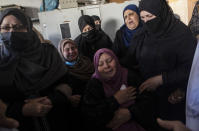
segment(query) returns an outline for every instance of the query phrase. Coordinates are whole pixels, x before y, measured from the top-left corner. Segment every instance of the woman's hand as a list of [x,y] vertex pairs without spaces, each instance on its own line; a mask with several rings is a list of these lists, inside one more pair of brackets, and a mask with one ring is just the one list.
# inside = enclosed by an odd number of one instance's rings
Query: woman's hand
[[7,109],[7,105],[2,101],[0,99],[0,127],[11,128],[17,128],[19,126],[19,122],[11,118],[5,116],[5,113]]
[[185,126],[182,122],[178,121],[169,121],[163,120],[159,118],[158,117],[157,121],[160,126],[166,129],[174,131],[192,131],[187,128]]
[[130,120],[131,116],[130,111],[128,109],[124,108],[119,108],[121,109],[118,109],[115,113],[113,118],[107,125],[108,128],[112,128],[113,130],[118,128],[119,127],[123,124]]
[[168,101],[172,104],[176,104],[182,101],[185,97],[185,92],[178,88],[179,89],[177,89],[173,92],[171,94],[168,98]]
[[68,98],[72,96],[72,89],[69,85],[65,84],[61,84],[57,86],[56,89],[57,90],[64,94],[64,95]]
[[79,95],[73,95],[69,97],[69,99],[71,103],[74,107],[77,107],[80,101],[81,96]]
[[160,84],[161,86],[163,82],[162,77],[162,75],[157,75],[159,76],[155,76],[148,79],[144,82],[143,82],[139,88],[141,94],[144,90],[150,91],[152,91],[156,90],[156,88],[160,86]]
[[51,110],[52,106],[51,101],[46,97],[39,97],[41,98],[37,98],[25,100],[26,104],[24,105],[22,110],[25,117],[26,116],[32,116],[39,117],[44,116]]
[[133,100],[136,98],[136,88],[132,87],[128,87],[128,88],[121,90],[117,91],[114,95],[114,96],[120,105],[121,104],[122,104],[128,101]]

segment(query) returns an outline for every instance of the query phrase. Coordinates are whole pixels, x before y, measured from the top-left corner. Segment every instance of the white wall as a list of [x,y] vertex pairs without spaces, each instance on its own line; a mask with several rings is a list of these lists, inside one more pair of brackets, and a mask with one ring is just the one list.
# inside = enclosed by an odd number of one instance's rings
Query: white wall
[[[78,25],[78,20],[81,15],[82,10],[84,14],[89,15],[98,15],[102,20],[102,29],[109,35],[112,40],[114,40],[115,34],[118,29],[124,24],[124,21],[122,15],[123,10],[126,5],[131,4],[138,4],[138,0],[134,0],[132,1],[127,1],[123,3],[111,3],[99,5],[91,5],[77,8],[73,8],[60,10],[56,10],[45,12],[43,12],[39,13],[39,17],[41,26],[41,31],[44,36],[44,38],[51,40],[53,44],[57,46],[59,42],[61,39],[61,35],[60,24],[67,23],[69,23],[70,29],[71,39],[75,39],[80,33]],[[66,33],[69,34],[69,32]]]
[[29,9],[33,9],[33,11],[37,11],[35,10],[39,11],[40,6],[42,2],[42,0],[0,0],[0,6],[8,5],[11,4],[15,4],[21,6],[22,6]]
[[179,15],[182,22],[183,22],[187,25],[189,21],[188,16],[188,5],[187,0],[170,0],[169,3],[169,4],[173,10],[174,13]]

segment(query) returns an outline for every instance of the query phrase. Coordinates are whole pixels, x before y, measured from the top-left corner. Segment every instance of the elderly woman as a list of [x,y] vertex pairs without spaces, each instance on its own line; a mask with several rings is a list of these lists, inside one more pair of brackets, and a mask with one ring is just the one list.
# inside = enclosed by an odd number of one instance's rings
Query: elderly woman
[[[141,95],[136,95],[136,88],[139,84],[140,79],[138,73],[133,71],[129,71],[126,69],[120,66],[117,58],[111,50],[104,48],[99,50],[95,53],[94,60],[95,73],[93,75],[87,86],[87,88],[84,95],[83,94],[82,102],[81,106],[84,118],[85,125],[87,126],[87,130],[104,131],[112,131],[110,130],[119,131],[142,131],[146,130],[139,125],[141,124],[148,129],[154,130],[156,124],[153,118],[153,97],[147,92]],[[144,109],[147,107],[147,110]]]
[[151,91],[157,96],[157,101],[156,110],[159,117],[163,119],[172,120],[179,120],[185,123],[185,97],[187,84],[193,58],[197,42],[190,31],[187,26],[177,19],[175,17],[171,9],[168,4],[165,0],[141,0],[139,5],[140,11],[140,16],[143,23],[143,28],[134,39],[134,43],[131,48],[129,58],[128,56],[127,63],[128,65],[132,64],[132,66],[137,65],[144,79],[144,80],[139,89],[142,91],[146,90]]
[[111,48],[112,44],[112,42],[110,38],[102,32],[98,30],[96,30],[94,21],[92,17],[87,15],[84,15],[80,17],[78,21],[79,28],[81,32],[81,34],[75,39],[75,43],[77,43],[80,54],[87,57],[92,61],[93,59],[94,54],[98,49],[105,48]]
[[129,4],[131,5],[126,6],[123,11],[123,15],[124,23],[116,33],[115,39],[113,45],[113,50],[120,61],[125,57],[127,50],[128,50],[131,43],[132,38],[137,31],[143,25],[140,22],[139,14],[139,10],[136,5],[133,4]]
[[67,122],[67,110],[70,106],[66,95],[70,95],[70,89],[66,83],[67,78],[66,75],[66,69],[55,47],[49,44],[42,44],[32,29],[32,25],[26,15],[18,9],[13,8],[11,9],[7,9],[0,12],[0,37],[3,42],[2,47],[0,51],[0,87],[0,97],[7,105],[6,112],[6,116],[16,119],[19,123],[18,129],[21,131],[33,131],[40,130],[44,129],[54,131],[61,130],[69,128],[69,124]]

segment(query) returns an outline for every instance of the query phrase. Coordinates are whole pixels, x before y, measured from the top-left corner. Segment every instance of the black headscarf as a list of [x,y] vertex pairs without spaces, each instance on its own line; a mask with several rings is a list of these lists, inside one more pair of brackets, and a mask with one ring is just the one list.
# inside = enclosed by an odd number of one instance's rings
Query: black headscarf
[[93,21],[99,20],[100,22],[100,20],[99,16],[94,15],[90,16],[95,20]]
[[95,28],[95,24],[93,18],[92,17],[87,15],[84,15],[80,17],[78,21],[79,28],[82,33],[84,27],[87,25],[92,26],[90,27]]
[[[171,9],[165,0],[141,0],[139,5],[140,11],[144,10],[149,12],[155,15],[161,19],[161,20],[158,26],[160,25],[157,32],[149,32],[146,27],[143,21],[144,27],[137,32],[133,40],[133,43],[129,52],[128,51],[129,56],[136,56],[137,61],[132,61],[131,65],[132,64],[140,64],[140,69],[143,73],[143,74],[146,79],[150,77],[155,75],[160,74],[169,70],[175,70],[169,66],[181,64],[177,62],[181,59],[187,59],[184,67],[188,66],[186,69],[182,68],[182,72],[173,76],[167,79],[177,79],[177,78],[186,82],[189,74],[189,70],[197,41],[193,36],[191,32],[186,25],[179,20],[175,18]],[[166,54],[171,58],[174,58],[180,54],[182,58],[178,58],[175,63],[168,63],[161,59],[157,60],[157,58],[166,56]],[[164,52],[169,52],[165,54],[163,54]],[[149,54],[146,57],[145,54]],[[161,66],[161,62],[163,63]],[[166,77],[166,75],[162,77]]]
[[[1,23],[4,17],[10,15],[14,15],[28,30],[28,32],[15,32],[16,33],[20,34],[20,33],[24,34],[25,42],[16,41],[14,42],[2,40],[4,41],[0,53],[0,80],[1,78],[0,84],[1,88],[9,86],[16,86],[23,94],[28,96],[33,95],[38,95],[39,92],[49,87],[66,74],[66,70],[60,56],[57,51],[55,47],[49,44],[41,44],[36,34],[32,30],[32,24],[27,16],[22,12],[18,9],[11,9],[7,9],[0,12],[0,21]],[[4,39],[13,32],[9,32],[7,33],[0,33],[0,36]],[[23,46],[23,50],[18,50],[19,46]]]
[[[131,48],[129,51],[130,55],[128,61],[126,64],[130,65],[132,63],[131,68],[136,67],[132,65],[137,65],[138,68],[142,75],[145,80],[158,75],[162,75],[163,82],[161,86],[157,88],[155,92],[154,92],[157,96],[156,110],[158,116],[164,119],[173,120],[179,120],[184,121],[184,100],[177,104],[171,105],[168,101],[168,96],[170,96],[172,92],[179,88],[186,92],[187,84],[191,67],[194,54],[197,43],[197,41],[187,26],[180,21],[175,18],[170,8],[165,0],[141,0],[140,5],[140,11],[144,10],[150,12],[158,17],[143,23],[144,25],[143,30],[140,30],[132,40]],[[154,24],[154,26],[158,26],[156,32],[150,32],[146,25],[149,22],[154,20],[160,19],[159,23]]]
[[[156,32],[152,32],[155,34],[159,36],[168,32],[173,28],[178,20],[175,17],[172,10],[169,6],[166,0],[141,0],[139,4],[140,13],[143,10],[147,11],[156,16],[158,18],[155,18],[157,21],[154,26],[157,26],[154,28],[157,28]],[[146,27],[146,24],[147,23],[143,23],[144,27]],[[144,29],[148,30],[146,28]]]
[[[80,54],[89,58],[90,58],[91,62],[93,60],[93,56],[96,51],[101,48],[111,48],[112,44],[111,40],[110,39],[107,35],[100,31],[96,30],[94,21],[92,17],[87,15],[84,15],[80,17],[78,22],[81,33],[75,40],[74,39],[75,43],[77,43],[79,51]],[[82,32],[84,27],[86,27],[84,26],[88,25],[92,27],[93,29],[89,31],[85,32]]]

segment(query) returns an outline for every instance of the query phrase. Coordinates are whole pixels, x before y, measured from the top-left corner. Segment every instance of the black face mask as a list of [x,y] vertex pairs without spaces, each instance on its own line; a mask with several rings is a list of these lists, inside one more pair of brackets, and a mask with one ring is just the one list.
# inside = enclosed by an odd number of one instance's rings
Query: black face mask
[[81,35],[87,39],[91,40],[92,39],[96,36],[96,30],[94,29],[91,30],[86,32],[81,33],[83,34]]
[[101,30],[101,24],[96,24],[98,25],[95,25],[96,30]]
[[161,25],[161,19],[158,17],[157,17],[153,19],[149,21],[148,21],[145,23],[144,24],[145,27],[149,32],[156,33],[161,29],[159,28]]
[[29,44],[32,39],[32,37],[31,33],[25,32],[8,32],[4,33],[1,33],[2,38],[1,38],[3,42],[7,48],[10,48],[17,51],[21,51],[24,50],[30,46]]

